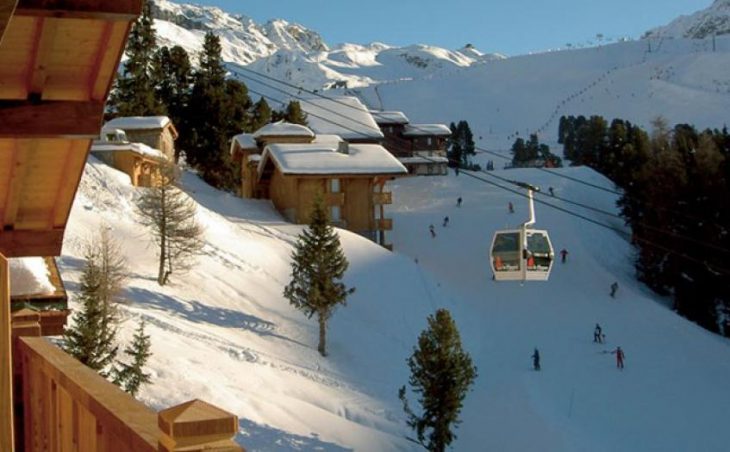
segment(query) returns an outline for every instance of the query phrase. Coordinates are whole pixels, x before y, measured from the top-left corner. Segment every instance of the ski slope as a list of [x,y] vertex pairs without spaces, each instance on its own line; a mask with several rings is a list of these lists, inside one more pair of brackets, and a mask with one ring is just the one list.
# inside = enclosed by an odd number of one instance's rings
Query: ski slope
[[[522,198],[464,176],[406,178],[393,183],[394,203],[388,210],[394,221],[394,254],[348,231],[339,231],[350,264],[345,283],[358,289],[332,319],[328,335],[329,358],[321,358],[316,351],[317,324],[289,306],[281,294],[288,281],[291,248],[301,227],[285,223],[268,201],[238,199],[208,187],[193,174],[185,173],[183,187],[198,204],[199,218],[206,228],[206,246],[195,270],[185,276],[173,275],[170,287],[156,286],[156,254],[132,209],[135,193],[126,176],[91,158],[87,165],[68,225],[60,268],[73,301],[82,267],[82,243],[103,224],[121,241],[130,267],[120,338],[128,342],[138,321],[145,320],[152,338],[151,384],[143,388],[139,397],[157,410],[198,396],[239,415],[241,430],[238,440],[249,450],[419,450],[404,438],[408,433],[396,390],[408,380],[406,361],[428,317],[439,307],[449,308],[459,326],[464,344],[478,366],[479,376],[466,401],[454,450],[639,451],[693,450],[726,451],[725,423],[730,397],[730,344],[675,315],[633,278],[631,247],[615,232],[593,226],[538,204],[538,227],[549,228],[556,250],[569,249],[568,263],[557,264],[548,283],[493,283],[488,270],[487,247],[494,229],[518,225],[527,214]],[[515,170],[495,173],[555,189],[557,195],[613,211],[615,197],[542,172]],[[587,168],[572,168],[558,170],[578,178],[609,187],[609,182]],[[626,353],[626,370],[618,371],[609,350],[620,344]],[[593,325],[599,321],[608,339],[605,346],[592,343]],[[543,371],[532,372],[530,357],[534,346],[541,350]],[[609,298],[607,289],[614,280],[621,285],[616,299]],[[621,221],[580,212],[621,229]],[[431,239],[427,225],[435,224],[438,237]],[[514,215],[506,213],[509,200],[517,207]],[[451,218],[447,229],[440,225],[445,215]],[[459,195],[464,199],[462,208],[454,206]]]

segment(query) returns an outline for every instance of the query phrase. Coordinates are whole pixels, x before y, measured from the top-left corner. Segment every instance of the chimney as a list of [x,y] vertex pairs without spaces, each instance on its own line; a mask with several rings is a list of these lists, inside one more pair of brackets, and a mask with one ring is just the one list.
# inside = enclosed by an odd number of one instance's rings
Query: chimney
[[348,142],[343,140],[343,141],[338,142],[337,152],[343,154],[349,154],[349,144]]

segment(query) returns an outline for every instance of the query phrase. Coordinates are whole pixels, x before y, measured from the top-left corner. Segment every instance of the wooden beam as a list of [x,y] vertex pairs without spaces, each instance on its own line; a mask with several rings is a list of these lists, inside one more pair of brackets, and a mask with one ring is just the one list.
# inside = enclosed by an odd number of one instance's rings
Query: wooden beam
[[27,93],[36,95],[40,98],[46,83],[47,77],[47,63],[52,51],[58,25],[58,20],[46,20],[44,17],[37,19],[37,30],[35,34],[35,41],[33,45],[33,58],[30,59],[30,63],[26,73]]
[[12,393],[12,355],[10,305],[9,270],[9,264],[5,257],[0,253],[0,451],[14,451],[14,443],[13,412],[14,408]]
[[63,241],[64,229],[58,228],[59,229],[33,231],[29,230],[14,230],[0,231],[0,252],[8,257],[54,256],[60,255]]
[[29,146],[22,146],[16,141],[10,171],[10,175],[7,186],[6,198],[4,203],[5,207],[2,218],[2,225],[14,225],[17,217],[23,185],[27,172],[29,156],[34,150],[27,147]]
[[96,101],[42,101],[38,102],[22,101],[0,100],[0,138],[98,138],[102,123],[104,110],[104,103]]
[[140,15],[142,8],[142,0],[19,0],[16,11],[16,15],[64,18],[77,18],[122,21],[133,21]]
[[2,43],[2,39],[5,31],[8,25],[16,7],[17,0],[0,0],[0,43]]

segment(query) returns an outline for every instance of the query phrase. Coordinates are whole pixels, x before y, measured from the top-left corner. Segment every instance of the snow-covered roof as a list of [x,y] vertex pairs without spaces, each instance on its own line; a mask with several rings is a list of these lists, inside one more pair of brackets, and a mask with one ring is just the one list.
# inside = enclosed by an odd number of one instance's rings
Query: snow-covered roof
[[401,157],[398,159],[401,163],[408,164],[414,164],[418,163],[419,164],[424,163],[422,164],[431,163],[448,163],[448,158],[440,156],[427,157],[421,156],[414,156],[410,157]]
[[119,117],[111,120],[104,125],[103,129],[113,128],[127,130],[161,129],[167,126],[171,122],[168,116],[135,116],[133,117]]
[[441,124],[409,124],[405,126],[403,134],[405,136],[451,136],[451,131],[448,126]]
[[167,156],[162,151],[153,148],[142,143],[97,141],[95,141],[92,145],[90,151],[93,152],[106,152],[131,151],[143,156],[157,160],[167,160]]
[[43,294],[53,293],[57,290],[50,280],[50,273],[45,261],[42,257],[27,257],[25,258],[15,258],[9,259],[10,267],[10,280],[11,296]]
[[247,158],[248,162],[259,162],[261,159],[261,155],[259,154],[249,154]]
[[303,143],[301,144],[270,144],[265,149],[258,170],[261,175],[268,159],[272,159],[284,174],[347,174],[358,175],[381,174],[407,174],[406,168],[391,154],[384,147],[374,144],[349,144],[347,153],[338,152],[338,145],[333,143]]
[[305,137],[313,138],[315,135],[311,129],[302,125],[279,121],[280,122],[271,123],[264,126],[259,129],[253,134],[253,138],[257,139],[269,136],[282,136]]
[[402,112],[398,111],[379,111],[371,110],[370,112],[378,124],[408,124],[409,120],[406,115]]
[[[253,134],[243,133],[233,137],[233,142],[238,144],[239,148],[244,149],[257,149],[258,147]],[[230,151],[233,152],[233,146]]]
[[324,98],[310,98],[301,100],[301,107],[307,114],[307,120],[310,128],[318,134],[336,134],[347,140],[378,140],[384,137],[379,127],[368,109],[357,97],[343,96],[335,96]]
[[337,146],[340,143],[344,141],[344,139],[338,135],[326,134],[317,134],[314,139],[312,143],[315,144],[328,144],[333,146]]

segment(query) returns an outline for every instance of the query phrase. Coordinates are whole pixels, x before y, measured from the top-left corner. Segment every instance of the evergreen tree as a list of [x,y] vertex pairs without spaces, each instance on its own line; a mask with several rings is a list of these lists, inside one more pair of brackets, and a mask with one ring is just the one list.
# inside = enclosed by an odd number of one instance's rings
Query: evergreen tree
[[253,108],[251,120],[251,131],[255,131],[259,129],[265,125],[270,123],[272,119],[272,111],[265,98],[261,97],[260,100],[253,105]]
[[461,167],[462,161],[463,150],[461,146],[460,142],[457,137],[457,128],[454,122],[451,122],[449,127],[451,131],[451,135],[447,138],[447,156],[449,161],[448,165],[451,167]]
[[127,56],[122,73],[115,81],[114,89],[110,97],[109,108],[111,116],[142,116],[164,114],[164,108],[156,96],[154,88],[156,83],[153,79],[152,68],[152,58],[155,51],[156,41],[150,1],[146,0],[143,5],[142,13],[134,24],[130,33],[125,51]]
[[290,101],[284,113],[284,120],[289,123],[298,124],[306,126],[307,124],[307,115],[302,109],[299,101]]
[[181,134],[180,142],[187,142],[188,138],[184,136],[188,131],[186,112],[191,92],[192,76],[192,66],[187,52],[181,46],[175,46],[171,48],[162,47],[154,54],[152,62],[152,72],[153,78],[156,82],[155,93],[158,99],[163,105],[166,112]]
[[175,186],[177,179],[177,172],[174,166],[170,165],[162,168],[162,183],[158,186],[144,189],[136,204],[137,211],[141,218],[141,223],[151,229],[154,242],[158,247],[159,262],[157,280],[159,285],[166,285],[172,273],[181,273],[190,269],[204,244],[203,239],[204,231],[197,221],[196,216],[196,206],[185,193]]
[[79,299],[82,307],[73,314],[73,325],[64,329],[64,350],[84,364],[104,376],[108,374],[109,368],[116,356],[118,348],[114,343],[116,334],[116,319],[114,306],[110,303],[104,301],[102,294],[105,278],[99,251],[91,246],[85,252],[85,266],[80,280]]
[[152,354],[150,350],[151,345],[150,336],[145,334],[145,324],[143,320],[134,334],[132,342],[124,351],[130,361],[129,363],[119,362],[119,368],[116,372],[114,383],[123,387],[124,390],[133,396],[137,394],[142,385],[150,382],[150,374],[144,372],[144,368],[148,360]]
[[463,350],[458,330],[448,310],[439,308],[436,313],[428,318],[428,328],[422,332],[418,339],[418,345],[411,356],[407,361],[411,372],[409,383],[412,391],[419,395],[418,401],[421,406],[422,414],[418,415],[410,408],[406,395],[406,386],[401,387],[399,393],[410,427],[416,431],[416,441],[430,451],[444,451],[456,438],[454,431],[460,422],[459,415],[467,392],[477,376],[477,370],[468,354]]
[[322,198],[319,194],[315,199],[309,226],[299,235],[292,258],[292,279],[283,292],[292,305],[301,311],[309,318],[316,314],[319,325],[319,338],[318,351],[322,356],[326,356],[326,332],[327,324],[337,306],[346,303],[347,296],[354,292],[354,288],[348,289],[341,281],[348,266],[347,260],[341,247],[339,237],[334,229],[329,223]]

